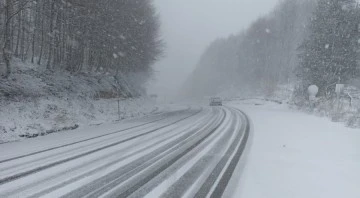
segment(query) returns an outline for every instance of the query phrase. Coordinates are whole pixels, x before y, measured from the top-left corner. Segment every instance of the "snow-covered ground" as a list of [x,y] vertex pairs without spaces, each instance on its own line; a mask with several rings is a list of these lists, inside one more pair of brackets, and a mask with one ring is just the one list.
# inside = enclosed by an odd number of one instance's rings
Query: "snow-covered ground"
[[291,110],[287,106],[259,100],[249,100],[247,101],[234,101],[229,104],[244,110],[249,116],[252,121],[254,133],[253,140],[244,171],[241,177],[240,184],[235,197],[254,198],[336,198],[342,197],[351,198],[360,198],[360,130],[345,127],[343,123],[333,123],[327,118],[323,118]]
[[33,101],[29,101],[13,102],[1,107],[0,114],[0,143],[5,142],[19,140],[19,135],[24,134],[45,134],[50,131],[62,130],[65,127],[73,127],[77,125],[81,127],[111,122],[122,119],[141,116],[161,110],[157,106],[155,102],[145,98],[122,100],[119,106],[120,116],[118,112],[118,101],[115,99],[103,99],[97,100],[82,98],[81,99],[69,100],[60,99],[53,97],[48,99],[47,98],[37,99]]
[[[5,142],[14,141],[21,139],[19,135],[33,136],[44,135],[54,132],[90,125],[95,125],[108,122],[112,122],[116,120],[145,115],[159,110],[154,100],[147,97],[140,85],[132,81],[134,76],[128,76],[122,75],[116,76],[109,74],[72,74],[62,71],[45,72],[43,67],[29,63],[24,63],[17,59],[13,59],[13,72],[9,79],[0,78],[0,144]],[[121,98],[120,107],[118,109],[118,103],[117,98]],[[120,116],[118,112],[120,109]]]

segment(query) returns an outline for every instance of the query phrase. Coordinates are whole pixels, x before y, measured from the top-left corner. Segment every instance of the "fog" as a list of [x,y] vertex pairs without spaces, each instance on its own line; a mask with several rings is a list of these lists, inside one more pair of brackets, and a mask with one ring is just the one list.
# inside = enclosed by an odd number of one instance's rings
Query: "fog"
[[155,64],[155,76],[153,80],[150,84],[149,92],[168,97],[175,96],[188,77],[194,69],[201,55],[214,39],[221,37],[226,37],[232,34],[235,34],[245,29],[255,20],[260,16],[267,14],[276,6],[278,0],[155,0],[155,4],[161,18],[162,27],[161,28],[161,35],[166,44],[164,56],[160,61]]

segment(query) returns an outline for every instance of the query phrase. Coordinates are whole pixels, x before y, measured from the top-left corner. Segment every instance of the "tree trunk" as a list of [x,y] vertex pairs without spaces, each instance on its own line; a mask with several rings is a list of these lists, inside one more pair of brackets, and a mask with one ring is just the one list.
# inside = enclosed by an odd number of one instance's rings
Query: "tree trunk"
[[46,67],[48,70],[51,69],[51,64],[53,51],[54,45],[54,35],[53,28],[54,24],[53,24],[55,12],[54,8],[55,4],[55,1],[52,1],[51,4],[51,14],[49,24],[50,22],[49,37],[49,43],[48,56],[47,65]]
[[35,51],[36,35],[38,28],[39,14],[40,10],[39,1],[36,5],[36,12],[34,18],[34,29],[32,33],[32,44],[31,42],[32,50],[31,63],[34,63]]
[[36,29],[34,29],[34,31],[32,35],[32,52],[31,63],[34,63],[35,49],[35,37]]
[[[25,24],[23,20],[21,26],[22,31],[21,33],[20,48],[20,57],[23,62],[25,59]],[[21,11],[20,17],[21,16],[23,16],[23,12],[25,11]]]
[[11,36],[9,32],[10,30],[11,11],[11,0],[6,0],[4,23],[4,39],[3,54],[3,58],[6,66],[5,71],[4,77],[7,78],[10,76],[11,72],[11,67],[10,63],[11,59],[11,51],[10,46],[11,40]]
[[67,26],[67,22],[68,22],[66,18],[66,11],[67,7],[65,7],[64,10],[63,17],[64,21],[63,23],[62,40],[62,46],[61,55],[60,59],[61,57],[61,61],[62,63],[64,68],[64,64],[66,64],[66,40]]
[[20,41],[21,29],[21,12],[18,16],[18,22],[17,26],[18,25],[16,42],[15,55],[17,57],[19,57],[19,45]]
[[[41,16],[41,40],[40,49],[38,61],[38,65],[40,65],[42,60],[43,53],[44,43],[44,31],[45,33],[44,26],[44,16]],[[43,1],[42,12],[44,12],[45,8],[45,4]]]

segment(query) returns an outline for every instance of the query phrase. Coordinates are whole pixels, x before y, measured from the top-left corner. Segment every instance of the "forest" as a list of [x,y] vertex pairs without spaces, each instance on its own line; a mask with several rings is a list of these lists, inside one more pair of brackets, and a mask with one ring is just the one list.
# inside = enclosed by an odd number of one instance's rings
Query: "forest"
[[145,81],[151,76],[153,63],[161,56],[163,43],[159,36],[159,18],[151,0],[122,0],[118,1],[104,0],[100,1],[96,0],[1,0],[0,5],[0,35],[1,57],[0,66],[1,76],[5,79],[12,75],[13,67],[12,60],[16,59],[38,65],[46,71],[65,71],[71,74],[95,74],[99,75],[118,74],[126,75],[132,73],[143,72]]
[[354,0],[284,0],[279,2],[275,9],[269,14],[258,19],[247,29],[227,38],[220,38],[210,44],[200,59],[196,69],[184,87],[184,93],[195,96],[210,96],[233,90],[241,93],[243,97],[251,95],[272,95],[281,86],[290,84],[293,88],[293,93],[296,98],[306,99],[308,86],[314,84],[319,87],[319,96],[325,96],[329,95],[328,91],[338,83],[347,84],[352,80],[358,78],[359,62],[359,38],[359,25],[360,19],[358,2]]
[[20,134],[33,137],[50,132],[75,129],[79,126],[89,125],[93,122],[104,122],[117,120],[151,112],[153,108],[151,101],[146,101],[146,84],[153,75],[153,65],[162,55],[164,43],[160,36],[160,19],[152,0],[12,0],[0,0],[0,141],[17,140]]

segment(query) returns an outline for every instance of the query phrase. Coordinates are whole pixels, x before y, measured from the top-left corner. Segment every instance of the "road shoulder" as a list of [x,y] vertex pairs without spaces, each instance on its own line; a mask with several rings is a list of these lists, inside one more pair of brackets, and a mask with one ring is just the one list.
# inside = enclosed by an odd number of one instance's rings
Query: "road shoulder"
[[345,127],[339,123],[332,123],[327,119],[309,115],[288,109],[285,105],[281,105],[269,103],[256,104],[251,102],[246,103],[240,102],[232,102],[231,105],[244,110],[250,117],[254,125],[254,137],[249,157],[243,174],[236,192],[236,197],[269,198],[308,197],[306,198],[331,197],[344,197],[355,198],[360,197],[360,192],[358,185],[360,182],[360,131],[357,129],[350,129]]

